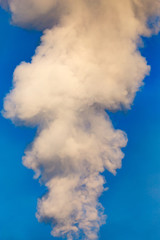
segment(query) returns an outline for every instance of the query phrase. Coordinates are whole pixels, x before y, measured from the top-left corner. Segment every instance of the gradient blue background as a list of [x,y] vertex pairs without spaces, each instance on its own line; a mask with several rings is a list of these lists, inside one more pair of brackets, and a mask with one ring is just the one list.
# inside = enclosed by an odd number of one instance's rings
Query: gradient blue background
[[[148,39],[144,39],[144,48],[140,50],[152,67],[150,76],[145,79],[145,84],[137,95],[131,110],[124,113],[119,112],[114,114],[110,113],[111,118],[115,127],[123,130],[127,133],[129,141],[127,146],[124,150],[125,154],[122,169],[118,170],[117,177],[113,176],[109,173],[104,173],[107,179],[107,184],[109,191],[103,193],[100,200],[103,205],[108,216],[106,225],[102,226],[99,235],[99,240],[160,240],[160,106],[160,35]],[[25,149],[32,140],[36,132],[36,129],[15,126],[9,121],[0,116],[0,240],[46,240],[57,239],[50,236],[51,227],[38,222],[35,216],[37,200],[37,198],[42,196],[45,190],[44,187],[39,185],[38,181],[33,180],[33,172],[25,168],[22,164],[22,157]],[[15,68],[21,61],[30,61],[31,57],[40,41],[41,32],[24,30],[9,24],[9,15],[1,9],[0,11],[0,109],[3,109],[3,99],[12,86],[12,75]]]

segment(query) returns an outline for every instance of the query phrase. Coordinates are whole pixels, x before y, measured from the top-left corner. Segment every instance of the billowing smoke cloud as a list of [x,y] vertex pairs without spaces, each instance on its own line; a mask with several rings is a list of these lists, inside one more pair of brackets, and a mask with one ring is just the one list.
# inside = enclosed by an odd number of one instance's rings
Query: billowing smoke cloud
[[103,209],[98,200],[103,190],[104,179],[101,174],[106,169],[115,175],[116,169],[121,167],[121,162],[123,155],[120,149],[126,145],[127,139],[124,132],[114,129],[108,115],[105,110],[117,110],[123,108],[130,108],[136,93],[142,84],[144,77],[148,74],[150,69],[145,60],[140,54],[138,47],[141,42],[140,36],[149,36],[158,29],[158,17],[160,13],[160,7],[159,0],[51,0],[0,0],[1,4],[12,12],[12,22],[21,26],[41,29],[45,30],[40,45],[32,59],[31,63],[22,62],[16,69],[14,73],[13,88],[4,100],[4,116],[27,125],[38,125],[38,133],[30,149],[26,151],[23,161],[24,165],[34,170],[36,175],[48,188],[48,193],[38,201],[38,209],[37,216],[39,220],[50,221],[53,227],[52,235],[57,236],[67,235],[67,239],[72,239],[80,233],[84,234],[84,238],[90,240],[97,239],[97,234],[100,226],[104,221]]

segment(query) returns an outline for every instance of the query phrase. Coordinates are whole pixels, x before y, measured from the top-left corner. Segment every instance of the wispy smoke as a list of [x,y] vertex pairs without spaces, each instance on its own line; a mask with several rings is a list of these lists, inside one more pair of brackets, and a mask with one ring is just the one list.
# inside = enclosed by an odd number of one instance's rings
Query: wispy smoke
[[52,235],[57,236],[67,235],[67,239],[73,239],[80,233],[84,234],[86,239],[92,240],[97,239],[97,235],[100,225],[104,222],[103,209],[98,200],[103,190],[104,179],[101,174],[106,169],[115,175],[116,169],[121,167],[121,162],[123,155],[120,149],[126,145],[127,139],[124,132],[114,129],[108,115],[104,110],[117,110],[123,108],[130,108],[136,93],[142,84],[144,77],[148,74],[150,69],[145,60],[140,54],[138,47],[141,42],[140,36],[149,36],[158,30],[158,17],[160,13],[160,0],[46,0],[0,0],[2,6],[10,9],[12,16],[12,22],[21,26],[45,30],[41,42],[31,63],[22,62],[16,69],[14,73],[13,88],[4,100],[4,116],[15,121],[20,121],[25,124],[38,125],[38,133],[32,145],[31,149],[26,151],[23,161],[24,165],[34,170],[37,176],[48,187],[48,193],[38,201],[38,211],[37,216],[39,220],[49,220],[53,227]]

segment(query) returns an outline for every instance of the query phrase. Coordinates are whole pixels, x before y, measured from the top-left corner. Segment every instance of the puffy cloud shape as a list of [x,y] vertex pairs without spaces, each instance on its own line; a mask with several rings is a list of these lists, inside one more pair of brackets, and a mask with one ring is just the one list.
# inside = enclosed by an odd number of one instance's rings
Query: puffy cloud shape
[[61,1],[15,0],[1,1],[1,4],[8,4],[9,8],[12,13],[12,21],[17,24],[26,27],[46,28],[41,43],[32,59],[31,63],[21,63],[14,71],[13,88],[4,100],[4,116],[15,121],[20,121],[27,125],[33,124],[38,126],[38,132],[31,149],[26,151],[23,161],[27,167],[33,169],[41,180],[48,188],[48,193],[38,201],[38,210],[37,217],[41,220],[49,220],[53,226],[52,234],[56,236],[67,235],[67,239],[72,239],[80,233],[85,234],[85,238],[90,240],[97,239],[97,235],[100,225],[104,222],[103,209],[97,199],[103,191],[104,179],[101,174],[105,169],[115,174],[117,168],[121,168],[121,162],[123,155],[121,148],[125,146],[127,141],[125,133],[120,130],[115,130],[105,110],[117,110],[123,108],[130,108],[136,93],[143,83],[143,79],[149,72],[150,68],[138,50],[138,46],[141,42],[141,36],[150,36],[153,31],[158,31],[159,1],[144,0],[79,0],[75,1],[71,0]]

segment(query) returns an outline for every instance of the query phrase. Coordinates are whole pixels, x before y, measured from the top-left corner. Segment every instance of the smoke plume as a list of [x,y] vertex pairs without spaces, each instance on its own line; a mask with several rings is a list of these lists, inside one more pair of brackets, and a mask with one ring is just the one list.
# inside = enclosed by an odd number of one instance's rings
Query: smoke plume
[[25,166],[35,171],[35,177],[39,178],[41,182],[47,186],[48,190],[47,194],[38,200],[38,207],[37,216],[40,221],[49,221],[53,227],[52,236],[65,236],[69,239],[75,239],[80,234],[84,234],[84,238],[90,240],[97,239],[97,235],[100,225],[104,223],[105,219],[103,208],[97,199],[104,190],[103,186],[105,181],[101,173],[106,169],[112,173],[116,174],[116,169],[121,168],[121,162],[123,155],[121,148],[126,146],[127,138],[124,132],[114,129],[106,111],[112,111],[130,108],[136,93],[143,84],[143,80],[151,68],[147,64],[145,58],[141,56],[138,48],[142,43],[141,36],[148,36],[159,31],[160,0],[44,0],[0,0],[1,5],[12,12],[12,23],[27,28],[35,28],[43,30],[43,35],[41,39],[41,43],[32,59],[31,63],[22,62],[15,70],[13,80],[13,88],[4,100],[4,116],[15,122],[20,122],[26,125],[33,125],[38,127],[38,133],[30,149],[26,150],[23,162]]

